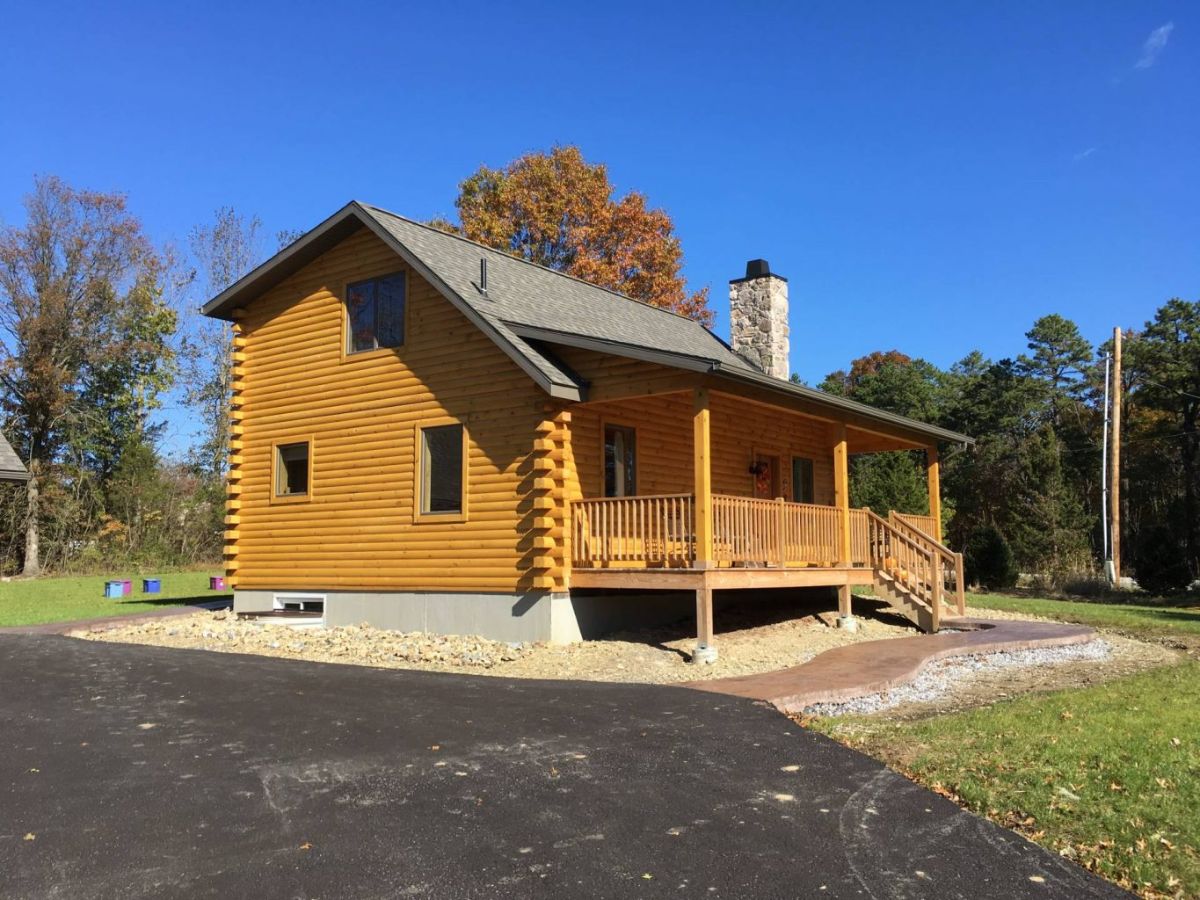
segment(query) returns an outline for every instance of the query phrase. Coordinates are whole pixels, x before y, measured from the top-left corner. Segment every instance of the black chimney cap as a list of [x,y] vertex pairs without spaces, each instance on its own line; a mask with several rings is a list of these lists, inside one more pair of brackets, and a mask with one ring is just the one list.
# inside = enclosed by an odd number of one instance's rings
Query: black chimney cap
[[752,280],[765,277],[774,277],[786,282],[782,276],[776,275],[770,271],[769,261],[760,258],[747,261],[746,266],[746,273],[744,277],[740,279],[735,279],[730,283],[735,283]]
[[764,259],[756,259],[747,261],[745,278],[754,278],[763,277],[771,274],[768,261]]

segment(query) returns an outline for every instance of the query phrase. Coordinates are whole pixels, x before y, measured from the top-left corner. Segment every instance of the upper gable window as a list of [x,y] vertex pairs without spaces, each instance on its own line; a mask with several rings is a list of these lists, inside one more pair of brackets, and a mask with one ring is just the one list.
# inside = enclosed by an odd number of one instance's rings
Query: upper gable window
[[403,272],[348,284],[346,291],[346,302],[348,318],[348,352],[352,353],[403,346],[405,339],[406,280]]

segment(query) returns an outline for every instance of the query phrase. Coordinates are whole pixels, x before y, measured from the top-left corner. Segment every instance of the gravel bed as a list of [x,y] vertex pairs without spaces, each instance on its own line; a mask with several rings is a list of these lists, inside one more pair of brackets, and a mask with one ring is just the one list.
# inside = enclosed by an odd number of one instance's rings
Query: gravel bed
[[831,627],[816,614],[797,609],[786,611],[766,604],[724,611],[720,617],[722,629],[717,639],[720,656],[716,664],[697,667],[689,662],[695,640],[692,622],[611,635],[604,639],[564,645],[498,642],[479,637],[449,637],[418,633],[403,633],[365,626],[296,629],[262,620],[238,619],[226,611],[169,617],[97,631],[80,629],[74,636],[88,639],[240,653],[250,653],[315,661],[511,677],[654,683],[667,683],[769,672],[801,664],[827,649],[855,642],[915,635],[917,629],[893,616],[861,617],[858,632]]
[[930,703],[957,689],[961,689],[969,680],[982,674],[1010,668],[1045,667],[1080,661],[1097,661],[1107,659],[1112,649],[1107,640],[1095,639],[1086,643],[1057,647],[998,652],[949,658],[931,663],[912,681],[889,690],[865,695],[845,701],[816,704],[805,709],[804,715],[828,717],[848,715],[865,715],[891,709],[903,704]]

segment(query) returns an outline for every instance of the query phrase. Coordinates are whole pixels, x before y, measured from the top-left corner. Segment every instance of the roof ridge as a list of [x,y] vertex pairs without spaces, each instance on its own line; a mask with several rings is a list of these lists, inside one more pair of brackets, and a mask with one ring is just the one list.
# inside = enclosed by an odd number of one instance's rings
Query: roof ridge
[[373,204],[363,202],[359,204],[372,210],[444,236],[450,237],[479,248],[515,261],[576,282],[606,293],[620,299],[680,318],[687,322],[699,325],[711,334],[713,332],[694,319],[677,311],[634,298],[615,290],[503,251],[476,241],[454,232],[448,232],[424,222],[409,218]]

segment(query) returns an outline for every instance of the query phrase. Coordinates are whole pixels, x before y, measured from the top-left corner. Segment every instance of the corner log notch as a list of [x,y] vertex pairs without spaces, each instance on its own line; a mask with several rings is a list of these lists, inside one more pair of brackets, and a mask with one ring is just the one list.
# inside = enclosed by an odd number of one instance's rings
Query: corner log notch
[[238,567],[238,527],[240,522],[244,428],[241,417],[245,372],[246,352],[246,340],[241,320],[244,316],[244,310],[238,308],[232,312],[232,344],[230,358],[230,409],[226,487],[225,543],[224,547],[225,569],[228,589],[237,588]]
[[552,415],[547,409],[548,417],[538,424],[530,462],[532,476],[530,501],[533,514],[529,520],[530,548],[526,561],[529,570],[528,587],[537,590],[560,591],[564,589],[569,564],[564,537],[566,532],[566,491],[564,459],[569,440],[568,431],[571,414],[563,410]]

